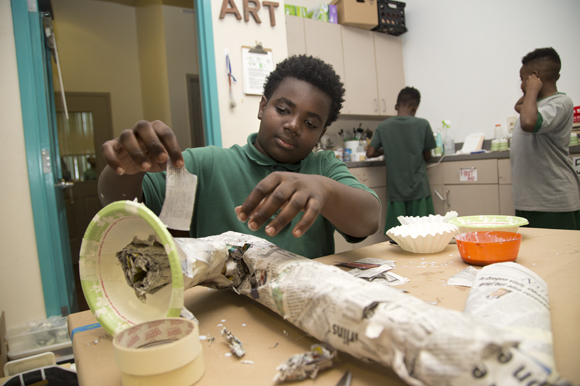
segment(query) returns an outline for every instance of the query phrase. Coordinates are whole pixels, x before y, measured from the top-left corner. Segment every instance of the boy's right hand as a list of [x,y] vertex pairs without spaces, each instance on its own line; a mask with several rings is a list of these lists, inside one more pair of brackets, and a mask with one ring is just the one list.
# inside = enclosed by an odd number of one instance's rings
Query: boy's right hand
[[143,120],[136,123],[133,128],[124,130],[119,137],[104,143],[101,148],[102,153],[108,165],[119,175],[125,174],[130,175],[136,174],[142,172],[158,172],[166,170],[166,162],[169,157],[176,168],[182,167],[184,163],[180,148],[174,133],[167,125],[160,121],[147,122]]

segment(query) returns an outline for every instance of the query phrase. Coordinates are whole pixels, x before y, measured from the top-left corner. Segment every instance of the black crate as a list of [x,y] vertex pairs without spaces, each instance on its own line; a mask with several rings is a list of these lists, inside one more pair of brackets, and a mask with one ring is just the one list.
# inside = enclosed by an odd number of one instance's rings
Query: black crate
[[378,26],[373,29],[374,31],[386,33],[397,36],[398,36],[408,31],[407,30],[404,9],[407,3],[391,0],[377,0],[378,12]]

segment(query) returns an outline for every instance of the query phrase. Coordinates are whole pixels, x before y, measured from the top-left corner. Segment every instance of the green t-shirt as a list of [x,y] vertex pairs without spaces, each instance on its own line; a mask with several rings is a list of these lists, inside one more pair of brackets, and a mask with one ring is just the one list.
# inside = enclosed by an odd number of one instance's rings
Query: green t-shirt
[[[326,176],[349,186],[366,190],[378,198],[374,192],[359,182],[349,171],[344,163],[336,158],[333,152],[327,151],[310,154],[298,164],[280,164],[259,152],[253,144],[258,134],[253,134],[248,137],[248,143],[244,146],[235,145],[228,149],[212,146],[184,150],[183,155],[187,171],[198,176],[198,183],[195,202],[195,208],[190,228],[190,236],[196,238],[215,235],[230,231],[254,235],[270,241],[283,249],[308,258],[316,258],[334,253],[334,227],[324,216],[319,216],[309,230],[301,238],[295,238],[291,232],[304,213],[299,213],[278,235],[271,237],[264,232],[265,226],[254,232],[237,219],[234,208],[244,202],[257,183],[274,171],[285,171]],[[165,172],[160,173],[147,173],[143,181],[143,188],[146,205],[156,214],[160,213],[165,194]],[[360,242],[365,238],[356,238],[344,235],[348,242]]]
[[423,157],[423,151],[429,151],[435,148],[436,144],[432,130],[427,120],[411,116],[396,116],[380,123],[374,134],[370,145],[377,149],[383,148],[386,166],[387,188],[387,200],[392,201],[409,201],[422,199],[431,195],[426,169],[425,161]]

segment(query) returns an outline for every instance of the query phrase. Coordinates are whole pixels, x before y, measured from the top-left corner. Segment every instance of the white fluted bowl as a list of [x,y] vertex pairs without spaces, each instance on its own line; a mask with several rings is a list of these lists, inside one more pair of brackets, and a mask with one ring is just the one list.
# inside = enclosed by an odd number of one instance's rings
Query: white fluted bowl
[[398,216],[397,218],[401,224],[401,225],[405,225],[422,222],[449,222],[449,220],[458,216],[458,213],[455,211],[447,212],[445,216],[438,215],[420,216]]
[[405,251],[416,253],[436,253],[445,249],[453,237],[459,232],[459,228],[455,225],[450,224],[443,222],[419,222],[399,226],[389,229],[386,234],[398,244]]

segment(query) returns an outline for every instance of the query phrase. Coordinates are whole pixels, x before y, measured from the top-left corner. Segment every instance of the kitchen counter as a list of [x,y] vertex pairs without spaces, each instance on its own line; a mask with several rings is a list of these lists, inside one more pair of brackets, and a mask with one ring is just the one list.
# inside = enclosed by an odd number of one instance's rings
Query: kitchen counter
[[[441,162],[447,162],[471,160],[500,159],[506,159],[510,158],[510,151],[497,151],[493,152],[489,152],[473,154],[458,154],[440,157],[432,157],[428,163],[429,164],[435,164]],[[348,168],[354,168],[378,166],[384,166],[384,161],[372,160],[374,161],[365,161],[345,162]],[[580,145],[570,146],[570,155],[580,155]]]

